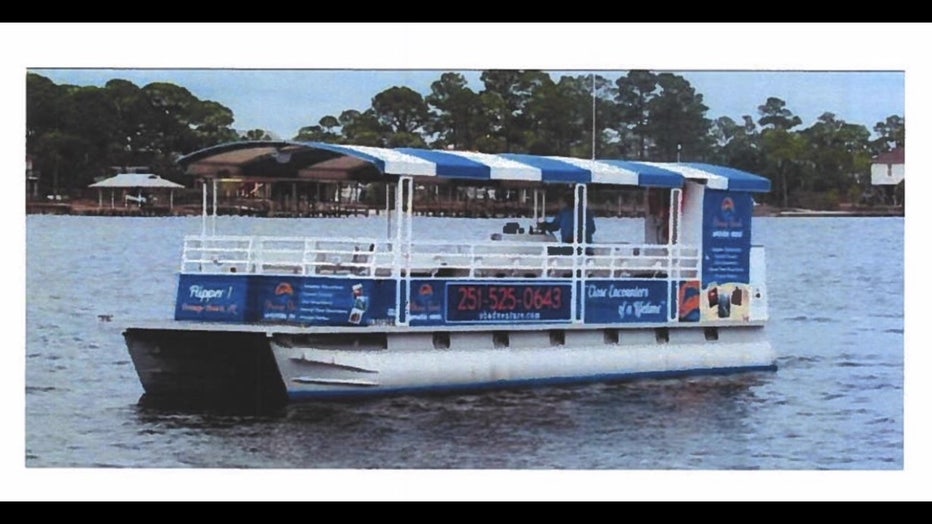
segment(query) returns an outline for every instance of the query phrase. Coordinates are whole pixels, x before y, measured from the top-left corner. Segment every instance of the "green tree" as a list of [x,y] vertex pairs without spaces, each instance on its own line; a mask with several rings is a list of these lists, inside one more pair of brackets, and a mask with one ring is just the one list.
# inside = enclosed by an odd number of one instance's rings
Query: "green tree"
[[801,187],[806,178],[809,165],[807,154],[810,147],[804,136],[797,133],[793,133],[781,128],[773,128],[762,131],[762,152],[767,161],[763,168],[762,173],[774,182],[775,193],[779,196],[783,207],[789,207],[791,192]]
[[462,74],[449,72],[441,75],[440,79],[431,84],[431,93],[424,99],[431,110],[425,128],[434,138],[431,145],[435,148],[475,149],[476,141],[482,132],[482,109],[479,95],[467,87],[467,81]]
[[765,161],[761,172],[773,181],[775,192],[779,197],[783,207],[789,207],[791,193],[804,186],[807,167],[811,164],[807,154],[809,145],[803,135],[789,131],[803,122],[787,108],[785,101],[776,97],[768,97],[764,105],[758,106],[759,122],[763,129],[761,133],[761,150]]
[[171,157],[224,142],[234,141],[239,138],[236,132],[230,127],[235,119],[230,109],[214,101],[202,101],[185,88],[171,83],[156,82],[146,85],[142,89],[148,99],[152,109],[146,138],[158,154]]
[[749,115],[743,115],[741,124],[728,117],[720,117],[714,121],[712,136],[715,137],[717,154],[716,159],[720,164],[756,173],[761,172],[764,162],[764,158],[761,151],[760,136],[753,118]]
[[891,150],[897,147],[903,147],[905,144],[905,121],[903,117],[896,115],[891,115],[882,122],[877,122],[872,129],[879,136],[871,145],[873,154],[877,154]]
[[716,146],[720,149],[726,147],[739,133],[742,127],[730,117],[725,116],[717,118],[713,121],[712,134],[716,141]]
[[803,189],[819,192],[834,192],[839,195],[847,193],[851,185],[859,181],[866,181],[869,177],[871,155],[869,138],[870,134],[866,127],[849,123],[837,118],[835,114],[828,112],[821,115],[815,124],[799,133],[806,138],[809,145],[808,157],[812,162],[814,169],[814,178],[804,181]]
[[[84,187],[92,182],[95,177],[107,173],[108,168],[113,165],[124,165],[119,160],[127,161],[132,159],[125,156],[113,155],[115,149],[114,145],[120,139],[116,112],[112,110],[111,97],[106,89],[92,86],[74,88],[69,95],[69,102],[72,108],[62,117],[63,136],[70,135],[80,138],[81,150],[78,159],[72,160],[72,164],[68,167],[68,180],[65,187]],[[73,145],[72,141],[58,143]]]
[[491,108],[495,113],[495,117],[499,124],[488,130],[488,143],[503,143],[503,152],[528,152],[528,131],[532,131],[531,116],[526,110],[536,89],[553,82],[549,75],[539,70],[486,70],[481,73],[480,78],[484,85],[484,90],[479,94],[496,93],[500,100],[487,96],[484,101],[494,104]]
[[769,97],[764,105],[758,106],[758,111],[761,116],[758,122],[762,127],[773,129],[789,130],[801,124],[801,119],[786,108],[786,103],[781,99],[774,97]]
[[578,110],[579,106],[576,96],[579,90],[574,78],[564,77],[560,83],[544,82],[532,91],[525,107],[523,117],[529,124],[520,140],[530,154],[547,155],[569,155],[572,145],[578,141],[584,118]]
[[319,120],[318,125],[302,127],[294,138],[294,140],[301,141],[315,141],[333,143],[342,143],[342,137],[339,131],[341,124],[337,118],[328,114]]
[[618,103],[618,133],[621,137],[635,140],[636,146],[632,148],[621,145],[622,149],[629,150],[633,149],[634,156],[638,159],[646,159],[648,152],[648,148],[651,144],[648,138],[650,131],[650,101],[654,99],[659,89],[657,75],[649,71],[639,70],[633,70],[616,80],[617,90],[615,98]]
[[662,73],[656,76],[659,93],[646,102],[648,117],[646,131],[651,138],[655,148],[651,158],[661,161],[674,161],[679,158],[697,161],[706,160],[711,151],[711,121],[705,117],[708,107],[704,105],[702,95],[697,93],[685,78],[669,73]]
[[[534,90],[526,107],[530,125],[524,142],[528,144],[530,152],[541,154],[554,154],[586,158],[605,155],[606,151],[610,152],[607,141],[613,137],[612,131],[616,124],[613,83],[604,77],[595,75],[580,75],[575,77],[562,76],[557,83],[543,83]],[[593,130],[593,107],[595,103],[596,126]]]
[[36,152],[38,140],[45,134],[60,129],[62,119],[71,107],[66,100],[66,89],[56,84],[46,77],[33,73],[28,73],[26,80],[26,140],[27,152]]
[[208,100],[204,101],[199,100],[195,105],[192,117],[195,135],[199,141],[199,147],[205,147],[236,140],[238,137],[236,131],[231,127],[235,119],[232,110],[217,102]]
[[[57,195],[61,194],[74,185],[72,176],[75,170],[85,167],[87,143],[78,136],[57,130],[53,130],[40,136],[35,144],[35,155],[39,159],[42,172],[50,175],[48,190]],[[64,181],[62,175],[67,177]]]
[[192,109],[197,99],[185,88],[169,83],[158,82],[148,84],[142,88],[150,106],[144,126],[146,131],[143,138],[151,149],[158,154],[170,155],[174,152],[187,152],[199,149],[200,144],[193,131],[195,125],[191,118]]
[[[582,98],[580,111],[583,115],[583,130],[580,134],[580,140],[587,143],[579,145],[578,153],[573,156],[603,158],[620,158],[624,156],[619,147],[621,140],[617,130],[620,120],[618,106],[615,100],[617,88],[613,80],[600,75],[587,75],[583,77],[577,77],[580,87],[589,90]],[[593,127],[595,131],[595,149],[593,152],[592,139]],[[594,94],[595,112],[593,116],[593,90]],[[591,120],[595,117],[595,127]]]
[[479,95],[479,122],[477,128],[479,130],[475,142],[476,149],[481,152],[490,153],[501,153],[509,151],[506,137],[505,124],[509,117],[509,111],[505,102],[501,95],[497,92],[485,91]]
[[396,87],[390,88],[375,95],[372,100],[372,108],[374,116],[388,133],[410,136],[415,136],[421,131],[428,118],[428,108],[422,96],[415,91],[407,87]]
[[122,79],[114,79],[106,82],[105,87],[113,115],[113,124],[108,156],[114,160],[113,164],[120,166],[125,170],[128,166],[148,163],[152,158],[146,158],[148,151],[148,146],[145,142],[146,123],[150,116],[151,106],[141,88],[129,81]]
[[379,147],[385,145],[384,136],[391,131],[379,121],[372,108],[363,112],[355,110],[347,110],[342,112],[338,119],[341,126],[343,136],[346,143]]
[[175,159],[180,155],[221,142],[236,140],[238,136],[230,127],[233,121],[232,111],[216,102],[199,100],[183,87],[168,83],[154,83],[141,88],[126,80],[114,79],[107,82],[104,87],[57,85],[41,75],[28,72],[26,97],[27,107],[27,154],[32,155],[37,169],[50,176],[42,178],[44,190],[61,191],[86,187],[94,178],[106,174],[110,167],[126,168],[131,165],[148,165],[167,178],[181,173]]
[[272,137],[268,131],[261,129],[251,129],[242,134],[242,139],[250,141],[263,141],[272,140]]

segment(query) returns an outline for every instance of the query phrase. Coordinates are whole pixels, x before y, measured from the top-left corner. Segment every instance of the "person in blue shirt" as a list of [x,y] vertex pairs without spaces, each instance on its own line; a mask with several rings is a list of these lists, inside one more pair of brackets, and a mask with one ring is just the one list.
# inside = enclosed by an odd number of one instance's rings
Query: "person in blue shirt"
[[[574,208],[572,199],[564,195],[559,198],[561,208],[557,215],[549,221],[544,221],[539,223],[539,227],[545,231],[560,231],[560,237],[562,242],[567,243],[573,243]],[[594,216],[591,210],[587,208],[586,212],[585,231],[585,243],[592,243],[593,235],[596,229],[594,220]],[[582,220],[578,220],[576,238],[578,242],[582,242]]]

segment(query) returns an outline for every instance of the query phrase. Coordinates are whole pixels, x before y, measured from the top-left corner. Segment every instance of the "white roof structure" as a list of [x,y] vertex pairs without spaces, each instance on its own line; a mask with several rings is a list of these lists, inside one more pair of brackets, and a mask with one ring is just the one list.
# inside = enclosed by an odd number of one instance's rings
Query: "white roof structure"
[[154,174],[135,173],[131,174],[119,174],[115,176],[90,185],[89,188],[158,188],[171,189],[182,188],[185,186],[161,178],[160,176]]
[[871,183],[875,186],[896,186],[905,179],[905,147],[898,147],[893,150],[879,155],[872,159],[871,170]]

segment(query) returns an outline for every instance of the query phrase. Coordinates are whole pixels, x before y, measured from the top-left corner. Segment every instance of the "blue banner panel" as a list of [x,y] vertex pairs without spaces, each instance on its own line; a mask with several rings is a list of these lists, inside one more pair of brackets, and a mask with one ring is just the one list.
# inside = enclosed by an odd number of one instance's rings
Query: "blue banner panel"
[[262,276],[255,285],[258,321],[337,326],[387,324],[394,311],[387,311],[395,302],[395,286],[394,281],[368,279],[289,277]]
[[749,283],[749,275],[751,236],[751,221],[753,206],[750,194],[716,190],[706,188],[704,200],[702,278],[703,289],[711,285],[726,283]]
[[409,325],[439,325],[444,323],[444,306],[446,294],[445,281],[429,280],[412,280],[410,286],[411,292]]
[[264,276],[255,278],[254,291],[256,303],[257,320],[261,321],[282,322],[294,322],[298,321],[299,294],[302,283],[302,277],[281,277]]
[[667,322],[668,305],[670,293],[667,280],[651,279],[623,280],[600,280],[586,280],[583,295],[585,310],[585,323],[593,324],[618,323]]
[[247,319],[247,298],[249,286],[249,278],[245,275],[199,275],[181,274],[179,278],[175,315],[176,320],[218,321],[225,322],[241,322]]
[[571,320],[571,284],[551,282],[447,282],[445,292],[445,309],[447,322],[462,322],[487,324],[506,323],[567,322]]

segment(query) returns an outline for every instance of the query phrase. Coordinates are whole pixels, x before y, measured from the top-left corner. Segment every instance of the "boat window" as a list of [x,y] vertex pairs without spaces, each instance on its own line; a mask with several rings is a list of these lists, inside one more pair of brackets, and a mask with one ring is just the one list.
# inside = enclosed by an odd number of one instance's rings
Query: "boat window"
[[550,342],[551,346],[560,346],[565,345],[565,330],[551,330],[549,334],[550,338]]
[[507,332],[496,331],[492,333],[493,341],[493,347],[498,348],[505,348],[509,347],[510,343],[509,336]]
[[435,332],[433,335],[433,347],[436,349],[449,349],[450,345],[450,336],[449,332]]
[[619,333],[617,329],[607,329],[603,331],[603,337],[604,343],[609,344],[618,344],[619,340]]

